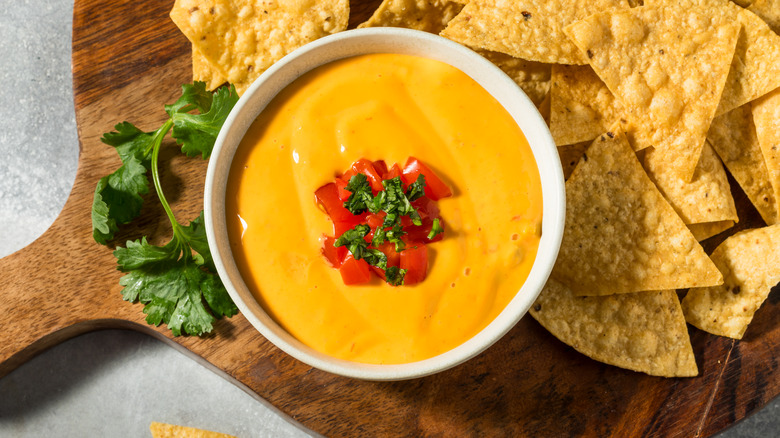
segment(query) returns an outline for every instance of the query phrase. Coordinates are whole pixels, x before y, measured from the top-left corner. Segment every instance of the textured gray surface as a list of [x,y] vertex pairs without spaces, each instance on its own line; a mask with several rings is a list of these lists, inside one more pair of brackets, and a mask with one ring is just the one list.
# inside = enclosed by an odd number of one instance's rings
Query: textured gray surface
[[[298,428],[288,423],[264,404],[179,352],[156,340],[137,333],[114,330],[85,335],[66,342],[44,353],[0,380],[0,436],[38,437],[99,436],[149,436],[148,426],[151,421],[169,422],[216,430],[241,436],[306,436]],[[72,2],[68,0],[0,0],[0,85],[0,238],[0,258],[20,249],[43,233],[54,220],[64,204],[75,177],[78,149],[72,98],[70,54]],[[724,432],[721,437],[780,437],[780,400],[775,400],[760,412]]]
[[148,336],[136,332],[120,330],[107,330],[84,335],[53,348],[4,378],[0,383],[0,436],[41,437],[80,437],[89,436],[112,437],[150,437],[149,426],[152,421],[185,425],[245,437],[309,437],[307,433],[295,427],[245,392],[172,348]]

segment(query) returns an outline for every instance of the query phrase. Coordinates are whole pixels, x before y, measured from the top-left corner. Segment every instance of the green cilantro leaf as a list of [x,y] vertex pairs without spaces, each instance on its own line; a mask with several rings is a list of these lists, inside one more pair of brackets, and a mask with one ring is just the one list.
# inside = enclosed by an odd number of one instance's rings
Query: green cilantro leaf
[[149,192],[149,182],[146,175],[146,169],[140,161],[131,155],[125,163],[111,175],[101,178],[97,185],[93,200],[92,213],[92,221],[93,237],[98,243],[105,244],[114,237],[119,225],[128,223],[140,214],[143,201],[142,196]]
[[102,135],[101,141],[106,144],[115,147],[123,163],[127,162],[131,157],[134,157],[143,164],[148,165],[149,158],[157,135],[159,135],[159,131],[147,132],[142,131],[129,122],[118,123],[114,128],[116,130]]
[[205,82],[197,81],[192,84],[184,84],[182,87],[182,96],[173,104],[164,106],[165,110],[169,117],[173,118],[175,114],[180,112],[184,113],[196,110],[202,114],[208,112],[211,107],[213,99],[212,93],[207,90]]
[[[181,146],[182,152],[188,156],[194,156],[200,153],[204,159],[209,157],[220,130],[230,111],[238,100],[238,96],[232,84],[229,88],[220,88],[213,95],[213,99],[208,106],[200,96],[188,98],[186,104],[178,102],[167,108],[171,110],[170,116],[173,123],[173,130],[172,135]],[[197,105],[201,112],[200,114],[193,114],[181,111]],[[180,105],[177,111],[172,110]],[[206,108],[206,112],[201,111]]]
[[[126,286],[122,292],[124,299],[130,301],[139,301],[145,304],[144,311],[148,323],[155,325],[165,323],[176,336],[186,333],[199,335],[211,331],[214,317],[231,316],[237,313],[238,309],[230,298],[214,270],[208,270],[204,263],[205,255],[193,253],[200,244],[188,239],[193,236],[198,239],[202,228],[202,215],[187,227],[174,224],[174,237],[169,243],[162,247],[149,244],[145,237],[135,241],[128,241],[125,248],[119,247],[114,253],[117,259],[119,270],[128,273],[120,279],[120,285]],[[206,309],[205,303],[211,308],[211,313]],[[209,252],[208,259],[212,259]]]
[[438,218],[434,218],[431,230],[427,236],[429,240],[433,239],[435,236],[444,232],[444,230],[440,223],[440,219]]

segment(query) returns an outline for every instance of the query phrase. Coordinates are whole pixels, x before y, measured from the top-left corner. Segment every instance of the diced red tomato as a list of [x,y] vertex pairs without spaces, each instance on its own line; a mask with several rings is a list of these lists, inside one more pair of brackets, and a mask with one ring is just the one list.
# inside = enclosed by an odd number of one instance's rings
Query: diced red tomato
[[322,253],[334,268],[339,268],[342,264],[348,253],[348,249],[345,247],[335,247],[334,244],[336,239],[333,237],[327,236],[323,241]]
[[[438,234],[431,239],[428,239],[428,235],[431,231],[433,224],[433,218],[424,218],[421,226],[411,225],[403,229],[408,234],[404,235],[412,242],[420,242],[429,243],[442,240],[444,236],[444,232]],[[445,230],[445,222],[439,217],[440,225]]]
[[357,260],[350,254],[348,254],[341,265],[339,270],[343,280],[346,285],[364,284],[370,282],[370,271],[368,263],[364,259]]
[[391,179],[402,176],[402,172],[400,166],[399,167],[397,163],[394,163],[392,167],[382,175],[384,180]]
[[355,172],[351,167],[348,169],[342,174],[340,178],[347,182],[351,179],[351,177],[355,175],[358,172]]
[[335,183],[338,190],[337,194],[339,199],[344,202],[348,200],[351,194],[346,188],[349,182],[341,178],[336,178]]
[[388,170],[387,166],[384,160],[378,160],[373,162],[373,166],[379,176],[382,177]]
[[381,251],[387,256],[387,266],[390,267],[395,266],[399,266],[400,260],[400,253],[395,251],[395,243],[386,242],[376,247]]
[[418,283],[424,280],[427,276],[428,262],[428,253],[426,245],[422,244],[415,244],[417,245],[407,247],[405,250],[400,252],[400,268],[407,270],[404,280],[404,285],[409,285]]
[[343,207],[343,203],[338,195],[338,189],[336,183],[329,183],[317,189],[315,193],[316,201],[324,208],[326,212],[334,222],[351,220],[354,216],[350,211]]
[[366,159],[362,158],[355,162],[352,166],[353,171],[365,174],[371,187],[374,192],[378,192],[383,190],[382,179],[374,167],[372,162]]
[[386,212],[380,212],[376,214],[369,214],[366,218],[366,222],[374,231],[378,227],[382,225],[386,216]]
[[426,196],[424,196],[412,202],[412,206],[417,210],[420,215],[422,219],[440,217],[440,211],[436,202],[432,200]]
[[357,215],[359,216],[352,215],[348,220],[338,221],[334,221],[334,234],[336,238],[340,237],[344,232],[349,230],[353,228],[357,225],[364,222],[367,214]]
[[374,266],[370,266],[371,271],[372,271],[379,277],[384,281],[386,281],[386,278],[385,271],[379,268]]
[[434,172],[423,163],[414,157],[410,157],[407,162],[403,170],[403,180],[407,185],[415,182],[421,172],[425,177],[426,184],[425,191],[426,196],[435,201],[452,195],[452,191]]

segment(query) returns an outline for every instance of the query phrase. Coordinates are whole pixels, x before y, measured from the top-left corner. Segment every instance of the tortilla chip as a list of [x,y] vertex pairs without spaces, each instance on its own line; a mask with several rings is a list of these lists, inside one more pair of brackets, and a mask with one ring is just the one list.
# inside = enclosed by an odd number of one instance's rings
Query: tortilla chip
[[770,183],[772,185],[776,201],[780,199],[780,89],[777,90],[762,98],[757,100],[752,103],[752,113],[755,126],[758,143],[762,152],[768,173]]
[[562,31],[565,26],[591,14],[613,8],[629,8],[626,0],[471,0],[458,16],[454,18],[442,32],[442,36],[465,45],[504,53],[518,58],[546,63],[579,64],[587,64],[587,60],[566,37]]
[[598,13],[564,28],[567,34],[587,56],[594,70],[619,100],[638,130],[646,133],[638,137],[649,139],[670,168],[686,181],[692,180],[706,134],[715,112],[733,57],[739,26],[722,18],[711,18],[693,10],[687,10],[669,5],[669,7],[642,7]]
[[347,29],[349,10],[349,0],[311,0],[303,1],[285,0],[260,3],[249,0],[176,0],[170,15],[173,21],[217,72],[235,86],[240,95],[260,74],[285,55],[308,42]]
[[612,124],[624,116],[625,112],[608,88],[590,66],[577,66],[553,65],[550,91],[551,99],[550,131],[557,145],[560,146],[587,141],[591,141],[611,128]]
[[198,50],[195,46],[192,46],[192,53],[193,81],[201,81],[206,83],[207,90],[212,91],[228,81],[217,71],[209,63]]
[[756,0],[747,8],[752,12],[764,20],[775,33],[780,34],[780,0]]
[[570,176],[573,172],[577,165],[592,142],[590,140],[578,143],[569,145],[560,146],[557,148],[563,171],[565,180],[568,180]]
[[463,8],[463,4],[447,0],[385,0],[368,20],[358,26],[358,28],[377,27],[399,27],[413,29],[437,34],[445,28],[448,22],[454,18]]
[[236,438],[235,436],[199,429],[169,424],[154,422],[152,422],[150,426],[151,433],[153,438]]
[[720,221],[704,223],[690,224],[687,226],[698,242],[701,242],[722,232],[729,229],[735,225],[735,221],[728,220],[724,221]]
[[773,188],[770,182],[768,170],[757,138],[750,104],[746,104],[726,114],[715,118],[708,133],[708,141],[757,210],[767,224],[771,225],[778,222],[778,208]]
[[724,241],[712,254],[712,258],[725,277],[725,282],[722,286],[691,289],[683,300],[682,305],[686,320],[691,324],[710,333],[741,340],[754,314],[766,299],[771,289],[780,281],[780,224],[767,227],[750,230],[735,234]]
[[551,65],[537,62],[524,60],[507,55],[503,53],[479,49],[474,50],[487,59],[507,74],[528,96],[537,107],[539,106],[549,92],[550,87],[551,69]]
[[623,368],[663,377],[685,377],[696,376],[698,372],[682,310],[676,292],[671,290],[645,292],[599,297],[579,297],[564,285],[550,279],[529,312],[535,319],[558,339],[595,360]]
[[610,132],[598,138],[586,152],[566,184],[567,213],[562,244],[552,275],[579,295],[605,295],[643,291],[717,285],[722,283],[722,276],[685,225],[648,177],[623,134]]
[[698,8],[711,17],[716,17],[740,24],[742,29],[739,36],[731,66],[721,100],[715,114],[721,115],[757,98],[762,96],[780,86],[780,37],[757,15],[726,0],[647,0],[648,5],[667,6],[670,1],[686,9]]
[[668,172],[663,161],[658,161],[658,156],[652,148],[646,150],[644,161],[644,167],[650,177],[670,204],[682,219],[685,224],[692,224],[722,221],[738,221],[737,213],[726,173],[720,160],[712,148],[705,142],[702,154],[691,182],[686,182],[673,172]]

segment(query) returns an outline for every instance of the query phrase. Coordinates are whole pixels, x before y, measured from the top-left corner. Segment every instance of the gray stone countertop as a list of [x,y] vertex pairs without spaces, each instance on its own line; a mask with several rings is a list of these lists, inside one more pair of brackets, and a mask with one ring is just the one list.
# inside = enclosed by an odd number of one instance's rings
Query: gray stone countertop
[[[306,436],[310,434],[267,404],[186,355],[146,335],[122,330],[108,330],[80,336],[45,352],[0,380],[0,437],[27,437],[70,436],[139,437],[150,436],[149,425],[152,421],[168,422],[219,431],[243,437],[264,436],[285,437]],[[0,258],[25,247],[46,230],[60,212],[73,184],[77,166],[78,146],[72,96],[71,51],[72,0],[0,0],[0,95]],[[721,438],[780,436],[780,401],[776,399],[758,413],[722,433]]]

